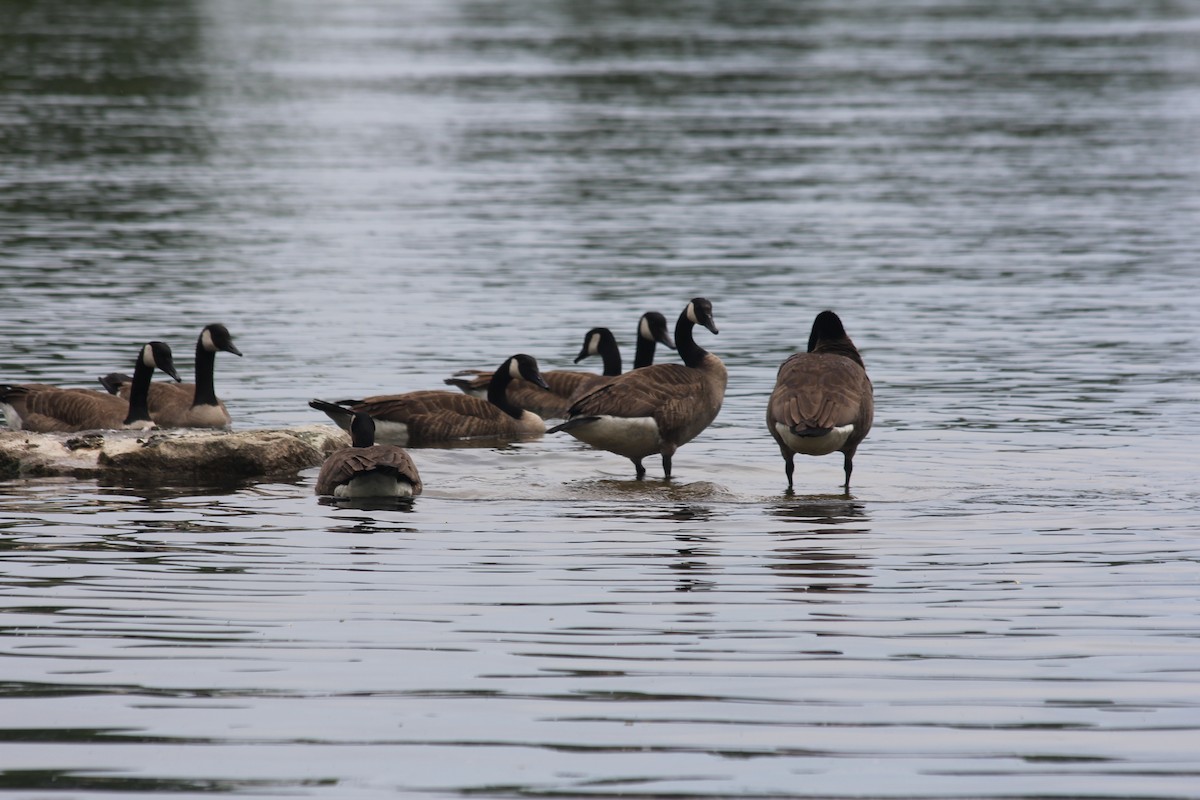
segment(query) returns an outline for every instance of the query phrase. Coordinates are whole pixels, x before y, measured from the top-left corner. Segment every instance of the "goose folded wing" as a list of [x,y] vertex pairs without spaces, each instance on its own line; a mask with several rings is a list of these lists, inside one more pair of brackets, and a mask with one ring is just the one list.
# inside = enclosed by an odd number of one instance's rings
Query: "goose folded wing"
[[128,402],[109,394],[81,389],[39,390],[26,394],[23,399],[24,416],[27,428],[44,432],[77,430],[81,427],[100,427],[119,426],[129,411]]
[[633,373],[627,373],[628,378],[614,380],[577,400],[570,409],[570,416],[610,415],[624,417],[650,417],[681,404],[686,405],[699,395],[703,388],[703,378],[697,370],[678,364],[665,364],[645,367]]
[[375,418],[385,420],[404,421],[420,416],[452,414],[451,415],[490,418],[500,411],[496,407],[484,400],[461,393],[435,390],[427,390],[403,394],[368,397],[349,406],[356,411],[365,411]]
[[334,485],[344,484],[361,474],[374,471],[391,473],[406,477],[417,483],[415,466],[406,452],[400,448],[380,445],[370,447],[354,448],[344,451],[336,458],[327,461],[327,469],[322,471],[321,478],[322,483],[330,482]]
[[775,419],[791,428],[831,428],[854,423],[858,420],[865,394],[869,394],[869,382],[863,369],[851,360],[838,357],[819,359],[810,354],[798,354],[784,363],[780,370],[779,383],[784,388],[772,394],[771,410]]

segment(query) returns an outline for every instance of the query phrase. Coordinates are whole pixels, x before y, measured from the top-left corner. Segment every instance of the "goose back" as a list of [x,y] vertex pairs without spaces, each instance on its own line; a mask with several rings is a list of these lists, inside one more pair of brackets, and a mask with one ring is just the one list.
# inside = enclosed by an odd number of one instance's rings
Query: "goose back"
[[154,427],[147,404],[151,375],[156,368],[178,380],[169,346],[161,342],[150,342],[142,347],[135,362],[135,371],[128,400],[105,393],[86,389],[56,387],[45,384],[0,384],[0,404],[4,409],[9,428],[41,432],[70,432],[105,429],[145,429]]
[[346,498],[387,497],[410,497],[422,493],[423,486],[416,466],[407,452],[398,446],[374,443],[375,426],[370,416],[362,411],[353,414],[351,426],[353,441],[352,446],[335,451],[326,458],[319,473],[315,489],[318,495]]
[[824,311],[815,319],[807,352],[791,355],[780,365],[775,386],[768,402],[766,419],[768,429],[779,447],[784,460],[789,489],[793,486],[794,454],[818,456],[840,451],[844,454],[845,489],[849,487],[854,454],[872,426],[874,409],[873,388],[858,350],[846,334],[839,318],[832,311]]
[[488,389],[489,400],[449,391],[427,390],[400,394],[371,396],[358,400],[346,400],[333,404],[318,400],[311,401],[309,406],[324,412],[342,427],[348,430],[354,412],[366,412],[374,421],[378,441],[405,446],[421,446],[460,439],[479,438],[510,438],[545,433],[545,424],[541,417],[511,402],[507,396],[508,385],[517,375],[535,384],[543,380],[532,356],[518,354],[506,360],[494,373]]

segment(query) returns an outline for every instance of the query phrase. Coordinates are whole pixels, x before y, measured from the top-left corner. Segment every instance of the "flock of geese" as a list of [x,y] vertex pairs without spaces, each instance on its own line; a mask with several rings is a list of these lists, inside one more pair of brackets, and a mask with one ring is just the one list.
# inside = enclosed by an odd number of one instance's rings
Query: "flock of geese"
[[[588,330],[576,362],[598,355],[604,363],[603,374],[574,371],[541,371],[532,355],[514,354],[494,370],[462,370],[444,382],[462,391],[428,390],[328,402],[315,398],[308,403],[351,434],[351,445],[331,453],[321,467],[315,490],[320,495],[347,498],[416,496],[423,487],[416,465],[405,449],[471,438],[508,439],[562,431],[589,445],[629,458],[640,480],[646,473],[644,458],[660,455],[665,479],[670,478],[674,453],[708,427],[720,411],[728,381],[724,362],[694,341],[696,325],[718,334],[711,303],[699,296],[689,301],[675,324],[673,340],[662,313],[648,312],[639,320],[634,368],[624,373],[616,339],[607,327]],[[204,327],[196,343],[196,383],[182,384],[166,343],[151,341],[139,349],[132,376],[113,372],[98,379],[107,392],[36,384],[0,384],[0,404],[10,428],[40,432],[185,427],[229,428],[230,416],[214,390],[215,353],[241,355],[225,325],[213,324]],[[873,423],[873,388],[860,355],[834,311],[822,311],[814,320],[806,350],[783,361],[767,406],[766,423],[783,456],[789,491],[793,487],[794,455],[844,454],[845,490],[849,490],[854,454]],[[682,363],[653,363],[658,343],[676,350]],[[156,369],[173,378],[175,383],[151,382]],[[544,418],[563,420],[547,431]]]

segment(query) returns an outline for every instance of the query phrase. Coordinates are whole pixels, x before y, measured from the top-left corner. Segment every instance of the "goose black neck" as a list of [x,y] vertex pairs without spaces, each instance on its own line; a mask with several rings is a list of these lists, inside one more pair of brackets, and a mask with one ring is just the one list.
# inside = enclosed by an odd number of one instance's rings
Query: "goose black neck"
[[844,337],[839,339],[819,340],[811,351],[817,353],[827,353],[847,357],[865,368],[864,362],[858,350],[850,339]]
[[375,427],[372,420],[368,417],[366,421],[362,422],[356,415],[351,424],[351,432],[352,447],[359,448],[367,448],[372,447],[375,443]]
[[598,349],[603,361],[603,376],[614,377],[623,373],[623,365],[619,349],[614,338],[610,334],[601,338]]
[[505,361],[501,367],[496,370],[488,387],[487,397],[488,401],[516,420],[523,416],[524,410],[508,400],[507,389],[512,379],[511,370],[512,359]]
[[197,341],[195,357],[195,388],[192,406],[209,405],[214,406],[219,403],[215,393],[214,378],[215,359],[216,353],[205,348],[202,339]]
[[697,344],[693,337],[694,323],[689,317],[686,309],[678,319],[675,330],[675,338],[677,351],[687,367],[698,367],[709,352]]
[[655,357],[657,344],[656,340],[643,337],[639,334],[637,338],[635,357],[634,364],[634,369],[652,365]]
[[148,406],[149,387],[154,369],[144,363],[140,354],[135,365],[129,400],[129,409],[128,414],[123,424],[128,425],[136,422],[151,421]]

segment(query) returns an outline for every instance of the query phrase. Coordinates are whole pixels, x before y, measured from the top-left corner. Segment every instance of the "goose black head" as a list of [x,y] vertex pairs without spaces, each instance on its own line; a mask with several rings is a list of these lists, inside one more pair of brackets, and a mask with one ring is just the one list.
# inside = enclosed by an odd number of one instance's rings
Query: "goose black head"
[[846,332],[840,319],[837,314],[830,310],[826,310],[819,313],[814,321],[808,342],[807,351],[812,353],[821,341],[833,341],[847,338]]
[[655,311],[645,312],[639,323],[638,334],[640,338],[650,341],[655,341],[675,350],[676,346],[670,334],[667,321],[663,314]]
[[526,354],[516,354],[509,359],[510,375],[514,378],[522,378],[544,389],[550,388],[542,376],[535,358]]
[[700,297],[692,299],[689,303],[685,312],[689,320],[695,324],[702,325],[714,334],[718,334],[719,332],[712,315],[712,304],[706,298]]
[[141,364],[152,369],[156,368],[168,375],[177,382],[182,382],[173,364],[173,357],[171,349],[165,342],[153,341],[148,343],[143,347],[139,359]]
[[355,411],[352,417],[350,429],[353,447],[370,447],[374,445],[376,426],[372,417],[367,412]]
[[588,357],[601,354],[601,346],[606,343],[616,347],[615,338],[609,328],[592,328],[585,336],[582,348],[578,356],[573,360],[576,365]]
[[209,352],[223,351],[239,356],[244,354],[236,347],[229,331],[223,324],[213,323],[203,329],[200,337],[203,348]]

